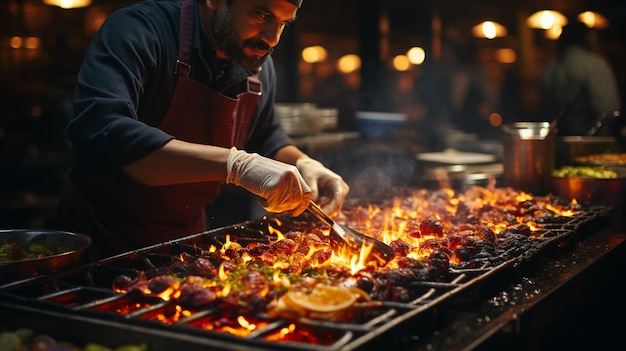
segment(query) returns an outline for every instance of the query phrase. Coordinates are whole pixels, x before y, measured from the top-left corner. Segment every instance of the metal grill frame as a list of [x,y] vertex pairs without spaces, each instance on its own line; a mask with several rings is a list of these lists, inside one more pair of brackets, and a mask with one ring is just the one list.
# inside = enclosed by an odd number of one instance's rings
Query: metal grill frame
[[[269,239],[253,229],[259,227],[258,220],[215,229],[115,256],[77,269],[52,276],[41,276],[0,286],[0,311],[12,316],[16,322],[27,323],[60,335],[68,334],[68,330],[81,330],[80,335],[66,335],[84,342],[98,342],[135,343],[148,342],[151,350],[167,350],[173,347],[184,347],[189,350],[213,347],[223,350],[271,350],[276,348],[277,343],[263,340],[261,336],[283,326],[287,321],[276,320],[263,330],[256,332],[245,338],[222,333],[204,331],[184,325],[199,316],[195,315],[171,325],[136,317],[144,310],[126,316],[91,310],[94,306],[111,302],[126,296],[85,283],[94,277],[89,275],[95,265],[107,265],[132,256],[152,253],[178,245],[188,245],[201,240],[214,241],[216,245],[224,243],[226,235],[239,235],[237,239],[255,241]],[[332,345],[320,345],[291,342],[280,342],[280,348],[287,350],[361,350],[370,349],[392,340],[400,340],[407,330],[426,328],[435,321],[445,319],[446,304],[466,299],[475,299],[480,293],[482,287],[498,282],[500,277],[514,274],[546,252],[576,238],[578,234],[587,232],[586,227],[597,224],[608,213],[606,208],[600,206],[586,211],[569,222],[544,226],[542,236],[536,239],[533,249],[497,265],[463,270],[451,270],[452,280],[445,282],[415,282],[428,291],[409,303],[383,302],[384,312],[377,317],[363,324],[338,323],[309,320],[299,321],[309,328],[319,328],[341,334]],[[80,291],[102,295],[101,299],[69,307],[49,301],[56,297]],[[57,291],[31,296],[21,294],[22,289],[36,289],[43,284],[48,284]],[[151,308],[165,307],[167,303],[158,303]]]

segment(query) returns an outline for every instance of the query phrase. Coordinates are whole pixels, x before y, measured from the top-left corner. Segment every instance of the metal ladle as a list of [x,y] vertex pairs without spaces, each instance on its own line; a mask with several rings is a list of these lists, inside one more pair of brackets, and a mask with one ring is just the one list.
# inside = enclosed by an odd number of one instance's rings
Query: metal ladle
[[342,246],[348,248],[350,252],[358,255],[363,245],[370,245],[372,248],[365,261],[377,261],[382,267],[391,260],[394,254],[393,249],[381,241],[365,235],[357,231],[336,222],[332,219],[314,202],[310,201],[307,210],[320,220],[325,223],[330,227],[330,235],[331,245],[334,247]]

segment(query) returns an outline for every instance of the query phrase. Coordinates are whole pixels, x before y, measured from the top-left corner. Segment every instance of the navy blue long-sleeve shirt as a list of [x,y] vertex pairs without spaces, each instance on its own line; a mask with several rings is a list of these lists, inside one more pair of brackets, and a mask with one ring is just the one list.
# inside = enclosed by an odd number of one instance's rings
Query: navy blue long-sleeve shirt
[[[74,103],[74,117],[67,127],[67,135],[73,147],[74,167],[84,170],[111,171],[144,157],[175,137],[157,128],[167,111],[176,85],[175,68],[179,50],[179,29],[182,0],[147,0],[116,11],[109,16],[93,39],[78,75]],[[275,96],[276,75],[272,60],[268,57],[257,76],[264,87],[252,120],[252,127],[244,148],[249,151],[272,157],[282,147],[292,143],[279,126],[274,115],[273,103]],[[219,62],[196,11],[193,46],[191,78],[204,82],[217,90],[255,73],[231,66],[226,62]]]

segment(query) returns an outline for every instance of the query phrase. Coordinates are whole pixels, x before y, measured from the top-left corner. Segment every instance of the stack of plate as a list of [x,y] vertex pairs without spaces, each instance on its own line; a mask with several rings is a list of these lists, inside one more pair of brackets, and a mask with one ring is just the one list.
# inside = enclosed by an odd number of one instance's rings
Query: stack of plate
[[497,163],[495,155],[480,153],[459,151],[454,149],[449,149],[439,152],[421,153],[416,155],[417,159],[423,164],[423,168],[417,185],[428,188],[439,188],[448,187],[453,189],[462,191],[471,186],[487,186],[494,182],[498,182],[502,176],[503,168],[501,163]]
[[311,103],[275,103],[275,111],[278,122],[286,133],[291,136],[299,136],[319,134],[325,130],[336,129],[338,121],[338,110],[335,108],[321,108]]

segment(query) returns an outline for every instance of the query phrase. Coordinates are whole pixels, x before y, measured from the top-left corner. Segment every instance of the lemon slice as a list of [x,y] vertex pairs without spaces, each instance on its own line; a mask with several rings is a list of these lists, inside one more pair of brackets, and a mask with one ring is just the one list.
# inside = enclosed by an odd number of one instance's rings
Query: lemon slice
[[356,302],[356,296],[347,288],[333,286],[318,284],[310,292],[298,291],[289,291],[284,296],[285,302],[288,304],[298,308],[314,312],[326,313],[340,311],[350,307]]

